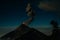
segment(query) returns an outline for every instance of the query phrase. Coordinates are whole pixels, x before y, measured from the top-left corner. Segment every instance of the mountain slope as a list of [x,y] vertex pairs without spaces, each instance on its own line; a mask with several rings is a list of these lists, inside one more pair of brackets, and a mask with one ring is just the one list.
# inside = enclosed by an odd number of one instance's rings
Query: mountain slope
[[46,35],[36,30],[37,29],[30,28],[27,26],[23,24],[18,27],[18,28],[11,32],[7,34],[0,38],[3,40],[44,40],[48,38]]

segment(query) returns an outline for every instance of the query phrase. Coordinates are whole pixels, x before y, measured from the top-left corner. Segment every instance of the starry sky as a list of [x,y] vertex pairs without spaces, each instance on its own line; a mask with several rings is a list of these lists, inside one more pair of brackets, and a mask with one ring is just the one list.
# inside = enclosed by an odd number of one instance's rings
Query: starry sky
[[[0,3],[0,25],[1,32],[3,31],[1,28],[5,29],[3,28],[5,28],[9,29],[7,28],[10,28],[10,30],[15,28],[22,24],[22,22],[28,18],[27,14],[26,16],[26,10],[25,12],[26,8],[27,5],[28,1],[28,0],[1,0]],[[54,1],[54,0],[49,1],[51,0],[31,0],[29,1],[31,4],[32,8],[35,12],[35,18],[33,22],[30,22],[32,23],[28,26],[35,28],[50,28],[51,27],[50,22],[52,20],[54,20],[58,22],[60,26],[60,10],[59,1],[57,0]],[[57,6],[57,4],[58,4],[58,5]],[[6,31],[7,31],[7,30],[6,29]]]

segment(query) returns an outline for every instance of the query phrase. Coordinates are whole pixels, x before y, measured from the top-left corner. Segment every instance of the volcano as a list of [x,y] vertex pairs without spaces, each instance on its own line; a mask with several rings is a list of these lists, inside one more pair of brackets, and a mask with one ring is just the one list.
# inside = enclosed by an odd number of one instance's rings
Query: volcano
[[1,40],[48,40],[48,36],[41,32],[33,28],[29,28],[29,27],[23,24],[20,25],[20,26],[11,32],[10,32],[5,35],[1,37]]

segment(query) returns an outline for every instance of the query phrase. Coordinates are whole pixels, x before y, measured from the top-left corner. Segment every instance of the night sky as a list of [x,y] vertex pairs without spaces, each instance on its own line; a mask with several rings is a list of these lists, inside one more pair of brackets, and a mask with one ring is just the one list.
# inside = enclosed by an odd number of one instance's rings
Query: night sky
[[[2,0],[2,1],[0,1],[0,32],[2,32],[3,33],[4,30],[1,30],[5,28],[7,29],[12,28],[13,29],[19,26],[19,25],[21,25],[21,23],[29,17],[26,15],[25,8],[26,8],[28,2],[27,0]],[[50,21],[53,20],[57,21],[59,24],[60,25],[60,9],[59,9],[59,6],[56,7],[56,10],[52,9],[55,8],[55,7],[50,7],[50,6],[47,6],[47,4],[49,5],[47,0],[45,1],[43,0],[43,1],[41,1],[41,5],[40,6],[37,5],[40,3],[39,1],[36,0],[35,1],[30,1],[31,4],[32,5],[32,8],[35,11],[35,14],[36,16],[35,16],[35,20],[28,26],[39,29],[38,28],[51,28]],[[53,1],[52,1],[53,5],[55,6]],[[45,2],[47,2],[46,4]],[[43,5],[42,7],[41,5]],[[11,29],[9,30],[10,31]],[[50,1],[49,2],[50,3]],[[44,3],[42,4],[42,3]],[[46,7],[48,7],[46,8]],[[56,10],[58,10],[56,11]],[[1,28],[3,28],[1,29]],[[7,30],[6,31],[7,32]],[[56,1],[56,0],[55,0]],[[57,1],[58,2],[58,1]],[[44,4],[45,3],[45,4]],[[50,4],[51,5],[51,4]],[[41,7],[40,6],[41,6]],[[44,7],[43,6],[44,6]],[[40,7],[40,8],[39,7]]]

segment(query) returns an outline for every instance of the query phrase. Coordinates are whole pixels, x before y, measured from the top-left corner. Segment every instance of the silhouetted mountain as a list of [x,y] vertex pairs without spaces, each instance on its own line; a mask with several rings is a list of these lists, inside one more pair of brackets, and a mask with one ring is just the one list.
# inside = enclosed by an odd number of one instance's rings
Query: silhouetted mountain
[[23,24],[20,26],[20,27],[13,31],[7,34],[2,37],[1,36],[1,40],[47,40],[48,38],[49,37],[44,34],[36,30],[37,29],[30,28],[27,26]]
[[33,28],[29,28],[29,27],[23,24],[22,25],[13,31],[7,34],[0,38],[0,40],[60,40],[60,30],[58,29],[53,30],[53,34],[50,36],[48,36],[41,32]]

